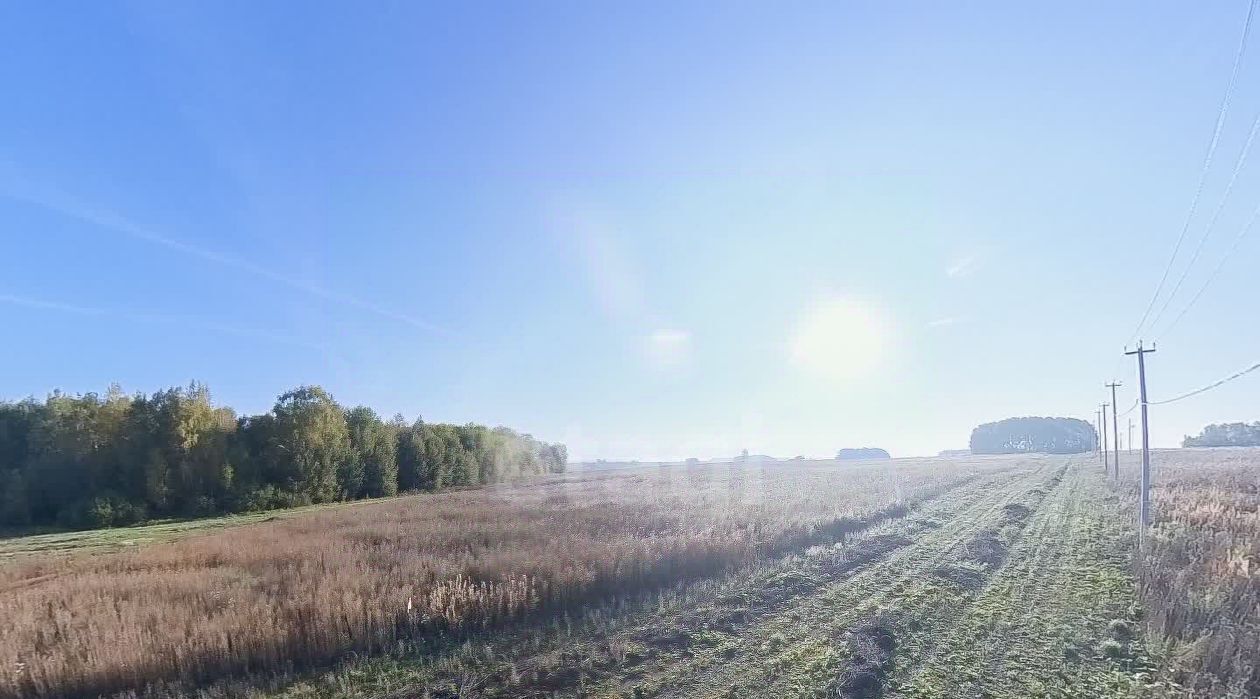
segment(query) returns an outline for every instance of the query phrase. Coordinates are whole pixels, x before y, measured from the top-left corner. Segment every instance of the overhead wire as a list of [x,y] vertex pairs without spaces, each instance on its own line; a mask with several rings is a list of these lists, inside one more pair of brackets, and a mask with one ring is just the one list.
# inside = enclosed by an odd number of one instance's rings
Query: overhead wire
[[1200,256],[1207,241],[1215,227],[1227,203],[1234,186],[1245,164],[1250,150],[1260,128],[1260,113],[1254,120],[1245,143],[1218,204],[1196,245],[1189,261],[1184,268],[1159,310],[1149,322],[1152,329],[1158,324]]
[[1246,49],[1256,7],[1257,0],[1251,0],[1244,24],[1242,35],[1233,63],[1230,75],[1207,150],[1188,212],[1169,259],[1158,284],[1129,341],[1139,336],[1167,281],[1170,272],[1183,243],[1197,209],[1219,140],[1222,129],[1237,81],[1238,75]]
[[1244,238],[1248,235],[1260,218],[1260,205],[1258,205],[1246,223],[1235,237],[1231,246],[1190,300],[1165,328],[1160,334],[1161,337],[1168,334],[1188,312],[1220,273],[1228,260],[1235,254]]
[[1198,389],[1193,390],[1175,397],[1158,401],[1148,401],[1148,405],[1158,405],[1172,403],[1209,391],[1243,376],[1257,369],[1260,369],[1260,361],[1246,368]]

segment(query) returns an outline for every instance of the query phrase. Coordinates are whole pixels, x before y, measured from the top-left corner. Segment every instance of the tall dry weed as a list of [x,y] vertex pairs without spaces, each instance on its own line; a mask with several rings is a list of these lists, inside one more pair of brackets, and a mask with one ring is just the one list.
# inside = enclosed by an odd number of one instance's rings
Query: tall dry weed
[[487,628],[540,611],[638,592],[701,576],[827,539],[960,482],[984,463],[938,463],[870,467],[772,466],[678,468],[558,477],[516,486],[403,498],[244,527],[129,552],[67,559],[49,556],[0,567],[0,615],[5,625],[0,643],[0,698],[88,695],[138,688],[156,680],[206,683],[228,675],[273,672],[328,663],[351,652],[373,653],[399,641],[448,631]]
[[[1161,650],[1165,677],[1195,697],[1260,696],[1260,449],[1187,449],[1154,453],[1152,504],[1155,520],[1145,549],[1137,559],[1137,572],[1150,643]],[[1129,481],[1130,502],[1136,498],[1136,488]]]

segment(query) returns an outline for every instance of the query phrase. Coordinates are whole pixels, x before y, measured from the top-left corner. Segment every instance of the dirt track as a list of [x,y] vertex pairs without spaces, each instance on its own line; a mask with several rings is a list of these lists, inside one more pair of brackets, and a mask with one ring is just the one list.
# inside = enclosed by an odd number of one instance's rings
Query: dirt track
[[1136,697],[1145,661],[1141,641],[1127,636],[1138,612],[1129,567],[1129,530],[1097,465],[1087,457],[1012,457],[1007,466],[976,472],[907,513],[850,538],[708,580],[657,593],[640,602],[624,602],[468,642],[420,660],[375,659],[273,693],[291,699],[329,696],[410,698],[501,697],[1025,697]]
[[1088,458],[1032,457],[1013,459],[1009,469],[981,474],[930,500],[904,518],[889,521],[854,538],[660,596],[652,605],[596,612],[519,635],[499,645],[467,648],[449,662],[429,665],[424,682],[407,681],[385,693],[357,687],[359,696],[632,697],[922,697],[1133,696],[1142,664],[1141,642],[1123,637],[1136,612],[1127,561],[1127,536],[1099,468]]

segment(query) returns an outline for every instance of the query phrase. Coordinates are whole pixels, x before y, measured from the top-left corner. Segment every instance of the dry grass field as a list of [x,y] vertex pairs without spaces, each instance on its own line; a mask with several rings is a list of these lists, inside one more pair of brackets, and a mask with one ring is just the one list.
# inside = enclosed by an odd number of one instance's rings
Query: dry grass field
[[[449,647],[356,660],[261,690],[260,696],[284,699],[599,697],[842,697],[1001,697],[1136,697],[1148,690],[1150,665],[1140,637],[1135,637],[1136,588],[1131,571],[1131,529],[1117,513],[1118,499],[1089,457],[1011,456],[985,461],[977,473],[911,511],[850,536],[843,546],[811,546],[687,584],[663,588],[639,603],[592,605],[547,622],[508,626]],[[258,690],[231,687],[201,693],[215,699]],[[941,459],[936,468],[951,471],[959,462]]]
[[[1160,451],[1152,456],[1154,526],[1138,566],[1141,598],[1145,607],[1149,642],[1157,646],[1164,661],[1164,674],[1178,690],[1202,697],[1260,696],[1260,449],[1219,448]],[[1130,501],[1136,500],[1137,489],[1130,477]],[[1136,468],[1123,459],[1128,474],[1136,475]]]
[[885,465],[670,468],[563,477],[515,486],[398,499],[243,526],[124,552],[76,556],[26,556],[0,569],[0,616],[7,623],[0,650],[6,672],[0,676],[0,697],[86,696],[140,688],[155,680],[180,680],[194,686],[229,675],[316,666],[355,652],[372,654],[404,638],[492,626],[515,618],[702,577],[819,543],[829,543],[895,515],[972,477],[978,470],[1004,467],[981,461]]
[[570,474],[512,485],[211,523],[208,529],[112,530],[66,540],[54,534],[0,542],[13,555],[0,565],[1,697],[93,696],[312,699],[350,698],[801,696],[1014,697],[1256,697],[1260,625],[1260,450],[1173,450],[1155,454],[1155,523],[1143,555],[1134,549],[1134,460],[1124,459],[1125,480],[1117,490],[1090,457],[1030,456],[934,459],[838,465],[834,462],[653,468]]

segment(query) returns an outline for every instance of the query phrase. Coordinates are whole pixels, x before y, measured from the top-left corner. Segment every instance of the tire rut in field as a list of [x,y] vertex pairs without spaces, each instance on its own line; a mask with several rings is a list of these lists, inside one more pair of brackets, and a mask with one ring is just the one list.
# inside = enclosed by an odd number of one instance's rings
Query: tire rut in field
[[[663,658],[689,658],[698,638],[734,631],[793,605],[798,598],[815,593],[822,581],[848,575],[876,563],[908,544],[923,526],[905,518],[936,509],[938,501],[952,497],[955,491],[978,489],[981,481],[1007,475],[1003,470],[991,475],[963,477],[910,505],[885,508],[863,521],[844,520],[843,525],[822,528],[833,535],[811,541],[814,550],[837,550],[820,544],[834,544],[841,553],[828,557],[795,554],[764,564],[745,585],[719,592],[702,607],[687,610],[665,627],[658,623],[651,607],[621,613],[618,638],[594,643],[599,652],[538,652],[522,657],[518,654],[506,663],[508,671],[489,669],[475,678],[451,677],[427,687],[425,697],[469,696],[467,687],[475,686],[472,696],[585,696],[605,678],[625,674],[641,676],[632,666],[649,665]],[[723,589],[722,579],[693,583],[681,589]],[[419,696],[416,690],[408,689],[390,694],[395,697]],[[727,579],[748,574],[732,573]]]
[[885,612],[885,628],[896,640],[897,653],[887,659],[882,675],[884,681],[876,688],[850,686],[845,680],[855,663],[860,669],[868,665],[860,653],[848,663],[838,679],[822,688],[822,695],[846,697],[875,697],[894,692],[925,658],[934,656],[947,634],[1008,561],[1011,548],[1024,534],[1030,515],[1040,507],[1050,494],[1058,491],[1067,465],[1055,469],[1045,482],[994,509],[978,529],[946,551],[935,567],[918,569],[930,577],[911,577],[903,579],[904,584],[883,598],[898,600],[896,607]]
[[[786,693],[831,696],[877,696],[882,693],[898,665],[919,652],[933,614],[953,614],[952,604],[934,604],[938,601],[920,594],[921,585],[946,563],[977,549],[975,541],[985,539],[987,524],[1008,518],[1016,501],[1027,501],[1040,495],[1055,484],[1060,471],[1054,470],[1047,480],[1044,468],[1025,479],[1021,479],[960,511],[937,536],[927,537],[894,568],[889,567],[885,576],[865,585],[837,589],[834,594],[820,600],[824,607],[815,615],[824,621],[813,628],[813,639],[805,638],[804,645],[817,653],[834,660],[804,673],[785,667],[746,685],[750,694],[770,696]],[[862,644],[862,630],[873,616],[893,635],[898,650],[876,667],[854,647]],[[875,676],[882,680],[876,688],[865,682],[854,684],[850,679],[855,675],[868,677]]]
[[[768,610],[737,630],[732,647],[727,650],[725,662],[716,667],[699,667],[691,663],[676,663],[658,669],[655,683],[657,691],[647,693],[668,697],[687,696],[737,684],[731,681],[731,675],[747,675],[769,664],[779,665],[782,661],[774,656],[784,654],[782,649],[795,643],[796,633],[816,620],[817,598],[826,593],[825,588],[807,597],[803,597],[789,608]],[[901,568],[892,561],[902,561],[915,550],[923,547],[923,542],[943,535],[956,515],[949,510],[963,504],[974,508],[974,503],[983,501],[984,493],[980,487],[957,502],[949,503],[907,524],[911,528],[893,535],[906,538],[890,557],[877,560],[853,574],[845,576],[829,575],[832,585],[862,585],[864,581],[883,578],[888,570]],[[823,561],[824,569],[831,568],[831,561]],[[942,525],[938,518],[945,518],[946,525]],[[843,572],[843,560],[837,572]]]
[[1103,490],[1098,473],[1078,463],[1064,487],[1057,490],[1033,518],[1024,537],[1011,551],[1011,560],[939,646],[937,653],[924,659],[915,675],[907,682],[903,695],[920,697],[1127,696],[1137,667],[1098,656],[1097,649],[1113,619],[1123,620],[1133,596],[1131,580],[1126,576],[1127,560],[1114,521],[1109,523],[1101,502]]
[[[1048,502],[1066,489],[1063,481],[1070,462],[1056,470],[1044,485],[1030,490],[1021,501],[1004,505],[997,520],[979,530],[970,540],[950,553],[951,562],[931,571],[936,579],[954,589],[930,590],[916,607],[903,610],[908,618],[904,629],[918,642],[906,645],[912,650],[897,658],[896,672],[890,674],[888,689],[891,696],[899,696],[902,688],[917,675],[919,669],[955,643],[959,625],[975,603],[1011,563],[1011,552],[1030,535],[1029,525],[1046,508]],[[1045,532],[1036,532],[1033,538],[1041,540]]]
[[886,603],[903,595],[905,590],[974,538],[985,524],[1001,516],[1004,507],[1052,484],[1056,474],[1047,479],[1047,465],[1033,472],[1021,474],[993,487],[978,489],[964,502],[955,501],[938,513],[946,516],[944,523],[923,533],[912,545],[846,579],[835,582],[787,610],[740,630],[740,638],[724,662],[716,667],[698,669],[687,665],[662,670],[655,678],[658,689],[647,696],[720,696],[835,695],[846,682],[859,694],[869,695],[872,676],[882,683],[897,652],[886,658],[860,654],[853,649],[864,644],[864,631],[875,620],[875,625],[896,627],[905,623]]

